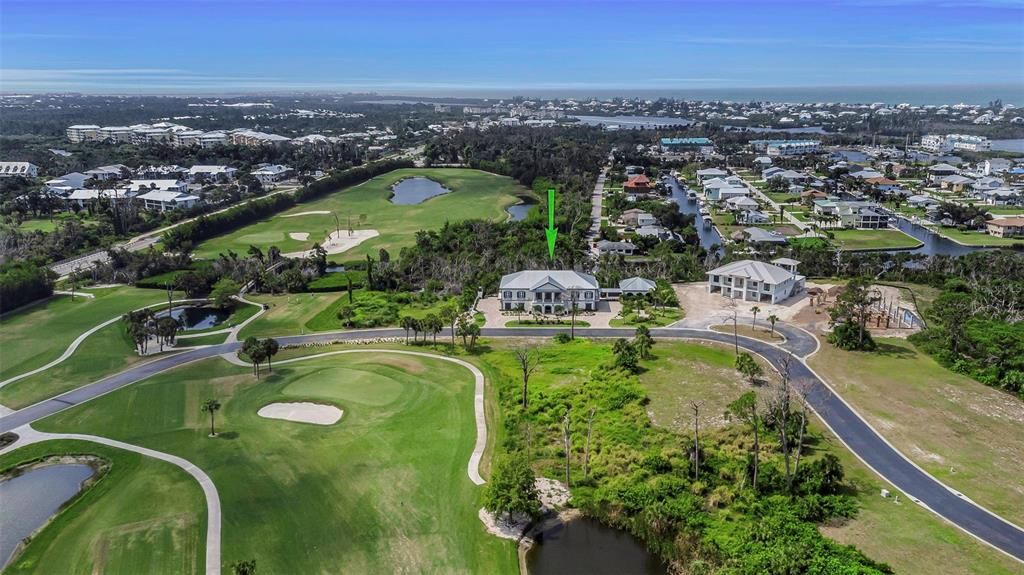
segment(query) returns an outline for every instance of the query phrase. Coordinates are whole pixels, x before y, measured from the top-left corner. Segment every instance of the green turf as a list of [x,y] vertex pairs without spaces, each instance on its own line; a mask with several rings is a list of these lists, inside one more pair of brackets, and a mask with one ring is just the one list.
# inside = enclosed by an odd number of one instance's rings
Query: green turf
[[961,231],[955,228],[949,227],[934,227],[933,229],[941,235],[961,244],[975,246],[987,246],[998,247],[1011,246],[1017,244],[1024,245],[1024,238],[1020,237],[1001,238],[989,235],[981,231]]
[[0,470],[37,458],[50,455],[87,454],[98,456],[111,462],[108,472],[60,512],[42,531],[38,532],[20,556],[3,572],[7,575],[60,573],[69,575],[163,573],[202,573],[205,561],[206,508],[200,487],[191,476],[173,465],[134,453],[84,441],[58,440],[32,445],[0,456]]
[[[166,293],[161,291],[136,289],[131,286],[88,290],[96,296],[95,300],[76,296],[74,303],[69,296],[58,295],[39,304],[0,319],[0,380],[37,368],[57,358],[77,336],[103,322],[131,310],[150,304],[166,301]],[[175,293],[175,298],[184,297],[179,293]]]
[[867,250],[902,249],[916,248],[921,245],[920,241],[898,230],[887,228],[885,229],[829,229],[828,232],[833,234],[832,241],[841,249],[845,251]]
[[[466,468],[475,438],[472,375],[463,368],[443,361],[380,353],[337,356],[275,367],[274,374],[257,381],[248,369],[213,360],[176,370],[113,393],[45,420],[38,427],[49,431],[66,430],[104,435],[183,456],[209,473],[218,487],[224,511],[223,562],[255,557],[261,573],[411,572],[518,573],[515,543],[487,535],[476,516],[482,491],[468,479]],[[266,403],[299,400],[330,402],[344,410],[343,419],[335,426],[325,427],[258,418],[256,411]],[[208,421],[198,408],[209,397],[218,397],[224,405],[218,415],[219,438],[207,438]],[[80,538],[95,536],[95,531],[84,525],[73,529]]]
[[[350,216],[355,228],[376,230],[381,234],[344,253],[347,257],[359,258],[368,253],[376,256],[380,248],[385,248],[397,255],[398,249],[414,243],[416,231],[441,228],[445,222],[472,219],[503,220],[507,218],[506,207],[518,202],[521,195],[531,195],[530,191],[509,178],[471,169],[437,169],[411,168],[397,170],[374,178],[364,183],[315,201],[302,204],[284,213],[253,224],[226,235],[206,241],[196,248],[197,257],[212,258],[230,249],[243,254],[251,244],[265,250],[274,244],[285,253],[310,249],[314,242],[322,242],[328,232],[337,229],[333,214],[313,214],[294,217],[281,217],[291,214],[324,210],[333,212],[346,225]],[[389,202],[390,188],[397,180],[415,176],[430,177],[453,191],[415,205],[397,205]],[[293,240],[288,234],[299,232],[309,233],[309,241]],[[361,215],[366,215],[364,223],[357,223]]]

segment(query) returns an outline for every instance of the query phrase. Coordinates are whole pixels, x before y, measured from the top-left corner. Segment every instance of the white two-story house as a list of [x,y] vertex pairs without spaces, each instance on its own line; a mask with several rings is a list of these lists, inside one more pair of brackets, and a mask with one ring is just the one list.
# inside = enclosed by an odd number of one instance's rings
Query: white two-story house
[[562,314],[568,312],[574,302],[577,310],[588,311],[596,310],[600,295],[599,284],[594,276],[569,270],[525,270],[503,276],[500,282],[499,293],[500,309],[508,311],[519,309],[547,314]]
[[798,261],[787,258],[780,258],[768,263],[751,260],[744,260],[733,262],[707,272],[709,293],[720,293],[726,297],[755,302],[778,303],[804,290],[805,277],[797,273]]

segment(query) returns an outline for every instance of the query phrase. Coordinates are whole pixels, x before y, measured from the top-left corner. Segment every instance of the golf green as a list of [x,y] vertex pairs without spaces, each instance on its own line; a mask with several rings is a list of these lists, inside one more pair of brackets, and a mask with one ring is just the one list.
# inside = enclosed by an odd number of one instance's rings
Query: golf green
[[[381,247],[396,253],[399,248],[414,244],[416,231],[440,229],[445,223],[473,219],[505,220],[508,216],[504,208],[519,202],[518,196],[531,195],[530,191],[510,178],[472,169],[448,168],[410,168],[396,170],[317,200],[299,205],[285,212],[200,244],[196,249],[196,256],[212,259],[229,250],[244,254],[252,244],[265,251],[275,245],[285,254],[311,249],[315,242],[324,243],[327,234],[339,228],[346,230],[350,223],[354,230],[376,230],[380,235],[368,239],[344,252],[334,255],[333,259],[358,259],[367,254],[376,255]],[[390,201],[391,187],[400,180],[412,177],[425,177],[435,181],[452,191],[417,204],[395,204]]]
[[[62,412],[36,425],[42,430],[96,434],[182,456],[208,473],[218,488],[223,510],[223,559],[225,566],[236,560],[255,558],[261,573],[471,572],[514,573],[518,568],[514,543],[487,535],[477,517],[482,489],[471,482],[466,472],[476,433],[473,403],[474,378],[465,368],[442,360],[379,351],[346,354],[275,366],[273,374],[257,380],[248,369],[214,359],[177,369]],[[346,412],[341,422],[327,427],[258,417],[257,411],[268,403],[304,401],[335,404]],[[208,438],[210,420],[199,408],[207,398],[218,398],[224,407],[216,414],[217,438]],[[88,548],[63,551],[88,556]],[[89,531],[88,524],[76,524],[73,529]]]

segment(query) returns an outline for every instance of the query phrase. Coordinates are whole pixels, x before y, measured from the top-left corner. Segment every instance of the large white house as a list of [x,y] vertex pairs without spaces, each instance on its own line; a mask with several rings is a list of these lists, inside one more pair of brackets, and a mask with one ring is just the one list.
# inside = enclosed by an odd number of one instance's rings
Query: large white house
[[594,276],[569,270],[525,270],[503,276],[499,285],[499,295],[500,309],[510,311],[519,309],[547,314],[563,314],[575,303],[577,310],[592,311],[596,310],[600,295],[599,284]]
[[38,176],[38,167],[30,162],[18,161],[4,161],[0,163],[0,177],[7,177],[20,176],[28,178],[33,178]]
[[726,297],[755,302],[778,303],[804,290],[805,284],[805,277],[797,273],[798,261],[786,258],[780,258],[768,263],[751,260],[743,260],[730,263],[707,272],[709,293],[720,293]]
[[143,202],[144,208],[148,210],[162,212],[181,208],[182,209],[190,208],[200,201],[199,197],[184,192],[172,190],[159,190],[155,189],[137,196],[137,199]]
[[189,170],[189,179],[194,182],[199,178],[205,177],[211,181],[216,181],[223,177],[230,181],[234,179],[235,173],[238,169],[224,165],[194,165]]
[[272,164],[261,165],[258,169],[252,171],[251,174],[253,176],[264,185],[271,185],[277,182],[285,179],[291,175],[292,169],[288,166]]

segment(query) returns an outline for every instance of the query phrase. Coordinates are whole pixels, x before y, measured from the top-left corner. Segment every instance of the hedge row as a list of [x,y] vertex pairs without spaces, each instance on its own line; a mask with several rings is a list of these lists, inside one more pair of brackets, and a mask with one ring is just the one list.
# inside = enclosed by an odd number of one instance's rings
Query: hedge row
[[384,173],[414,165],[409,161],[386,161],[366,165],[339,172],[327,178],[313,182],[291,194],[280,194],[248,202],[215,214],[202,216],[191,222],[180,225],[165,232],[163,239],[164,246],[170,250],[178,250],[188,245],[195,245],[202,241],[237,229],[276,213],[293,207],[298,203],[308,201],[338,190],[367,180]]
[[24,261],[8,263],[0,267],[0,313],[8,311],[42,298],[49,297],[53,292],[53,281],[47,268]]

